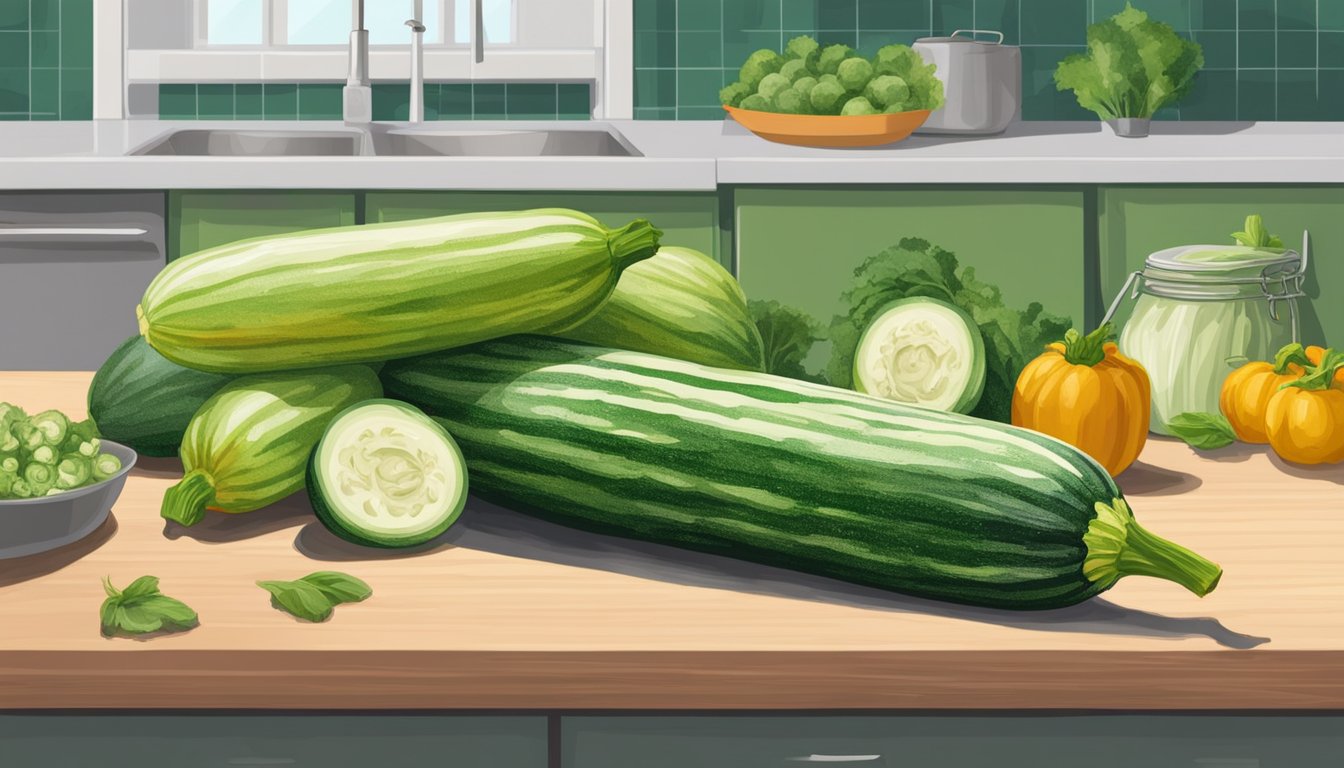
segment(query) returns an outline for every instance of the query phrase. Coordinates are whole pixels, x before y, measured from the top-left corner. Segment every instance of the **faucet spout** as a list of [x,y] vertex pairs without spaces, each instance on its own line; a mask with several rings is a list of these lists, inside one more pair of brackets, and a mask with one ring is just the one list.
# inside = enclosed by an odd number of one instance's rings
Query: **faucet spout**
[[411,29],[412,35],[410,65],[409,122],[417,124],[424,122],[424,80],[423,57],[423,38],[426,28],[420,19],[409,19],[404,24]]

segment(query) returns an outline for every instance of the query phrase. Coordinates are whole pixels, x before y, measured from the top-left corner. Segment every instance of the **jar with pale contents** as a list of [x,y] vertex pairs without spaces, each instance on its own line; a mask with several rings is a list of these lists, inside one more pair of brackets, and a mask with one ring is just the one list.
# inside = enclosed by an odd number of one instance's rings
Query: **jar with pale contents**
[[1272,360],[1278,349],[1298,339],[1298,299],[1302,297],[1307,261],[1305,242],[1302,253],[1280,248],[1207,245],[1177,247],[1153,253],[1146,259],[1144,270],[1132,273],[1106,315],[1108,321],[1127,298],[1136,300],[1133,312],[1119,336],[1119,350],[1144,365],[1151,383],[1150,432],[1171,435],[1167,425],[1175,415],[1188,412],[1218,413],[1219,391],[1234,359]]

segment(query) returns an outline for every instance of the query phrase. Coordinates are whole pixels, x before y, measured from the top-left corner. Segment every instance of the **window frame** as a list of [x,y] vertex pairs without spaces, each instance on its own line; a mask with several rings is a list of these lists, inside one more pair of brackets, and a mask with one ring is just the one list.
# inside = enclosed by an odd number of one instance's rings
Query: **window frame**
[[[348,42],[344,40],[336,43],[320,44],[297,44],[288,41],[288,18],[289,0],[261,0],[263,15],[261,44],[229,44],[211,43],[208,38],[208,0],[192,0],[193,24],[193,50],[222,51],[278,50],[283,51],[319,51],[347,48]],[[439,6],[439,42],[425,42],[425,49],[466,49],[470,44],[452,42],[455,34],[455,20],[454,7],[457,2],[471,2],[471,0],[422,0],[427,4],[433,3]],[[511,28],[515,33],[510,43],[492,43],[492,47],[517,45],[518,13],[518,1],[512,0],[510,22]],[[394,48],[400,44],[371,44],[370,48]]]

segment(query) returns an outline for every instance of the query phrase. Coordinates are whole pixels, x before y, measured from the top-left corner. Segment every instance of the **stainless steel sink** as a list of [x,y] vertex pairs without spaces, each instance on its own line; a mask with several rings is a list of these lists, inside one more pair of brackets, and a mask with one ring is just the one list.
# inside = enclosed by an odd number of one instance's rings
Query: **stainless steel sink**
[[282,130],[202,129],[185,129],[172,132],[132,151],[131,155],[224,156],[293,157],[300,156],[356,156],[361,155],[367,134],[359,130],[304,131]]
[[478,130],[443,130],[408,128],[376,132],[372,135],[374,154],[386,156],[523,157],[562,156],[581,157],[632,157],[640,154],[619,135],[610,129]]

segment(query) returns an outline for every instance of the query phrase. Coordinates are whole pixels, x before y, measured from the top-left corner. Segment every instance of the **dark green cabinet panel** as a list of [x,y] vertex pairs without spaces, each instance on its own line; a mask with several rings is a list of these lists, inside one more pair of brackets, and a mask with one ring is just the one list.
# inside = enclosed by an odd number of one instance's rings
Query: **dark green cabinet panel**
[[169,260],[214,246],[249,238],[319,228],[356,224],[356,194],[352,192],[304,191],[180,191],[169,194]]
[[[1131,272],[1139,270],[1150,253],[1174,246],[1207,243],[1233,243],[1229,233],[1241,230],[1246,215],[1259,212],[1272,232],[1281,236],[1288,248],[1300,249],[1304,229],[1312,234],[1306,290],[1310,300],[1302,303],[1302,334],[1304,342],[1344,345],[1344,310],[1336,297],[1344,282],[1344,187],[1220,188],[1167,186],[1105,188],[1099,192],[1101,277],[1103,297],[1109,303]],[[1132,303],[1126,301],[1116,319],[1127,319]]]
[[365,203],[367,222],[394,221],[477,211],[508,210],[549,207],[575,208],[591,215],[608,227],[621,226],[638,217],[646,218],[664,232],[663,244],[693,248],[712,256],[729,267],[727,249],[721,246],[718,195],[711,193],[619,193],[562,192],[369,192]]
[[[1083,321],[1085,286],[1085,192],[1071,189],[986,189],[910,188],[850,189],[844,188],[742,188],[735,192],[737,274],[749,298],[776,300],[806,311],[825,324],[845,308],[840,296],[852,286],[854,269],[871,256],[907,237],[920,237],[955,253],[961,265],[974,268],[979,278],[999,286],[1008,305],[1023,306],[1038,300],[1049,311]],[[830,345],[819,343],[808,360],[809,371],[823,369]]]
[[295,768],[418,768],[425,766],[452,766],[456,768],[547,768],[547,730],[545,717],[495,717],[424,715],[294,715],[282,714],[216,715],[205,713],[188,716],[99,714],[87,715],[12,714],[0,716],[1,763],[7,766],[98,766],[102,768],[225,768],[229,766],[283,766]]

